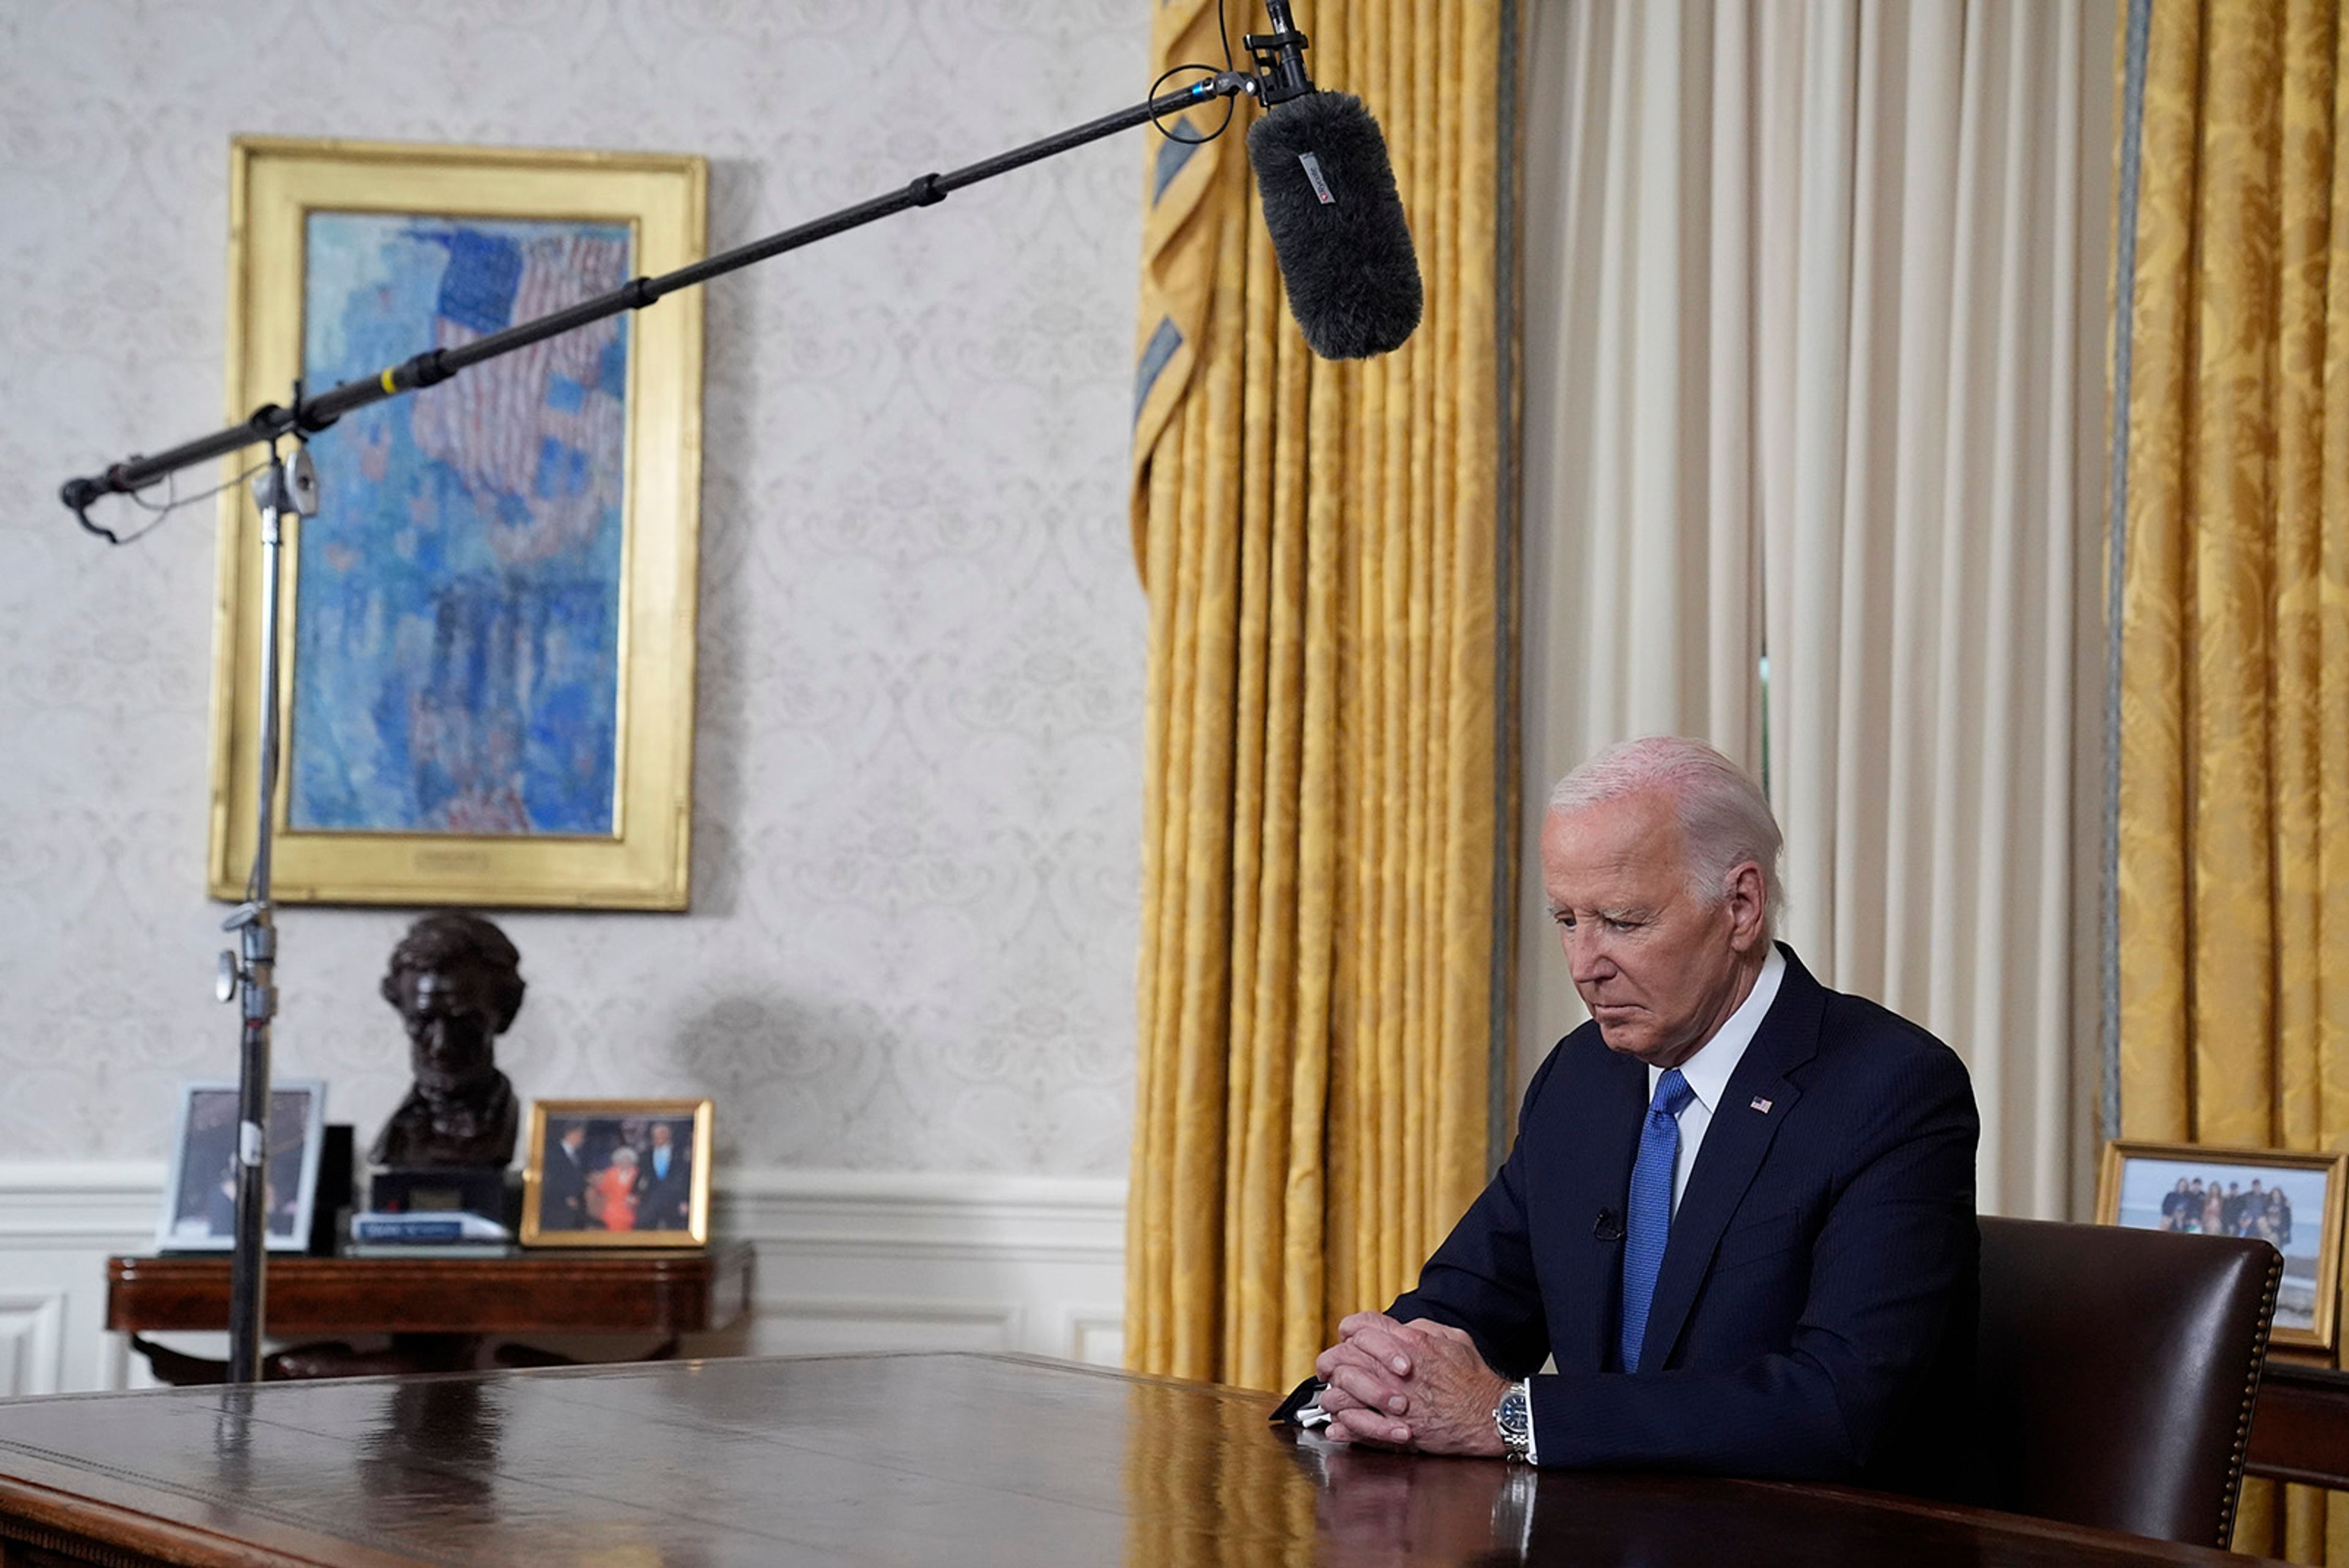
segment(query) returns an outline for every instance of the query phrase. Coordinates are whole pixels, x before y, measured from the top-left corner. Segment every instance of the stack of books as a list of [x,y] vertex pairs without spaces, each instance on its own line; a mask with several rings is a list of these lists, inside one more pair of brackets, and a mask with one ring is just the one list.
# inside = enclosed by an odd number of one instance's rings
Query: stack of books
[[505,1225],[477,1212],[455,1211],[395,1212],[368,1211],[353,1213],[347,1256],[492,1257],[510,1255],[516,1250],[512,1233]]

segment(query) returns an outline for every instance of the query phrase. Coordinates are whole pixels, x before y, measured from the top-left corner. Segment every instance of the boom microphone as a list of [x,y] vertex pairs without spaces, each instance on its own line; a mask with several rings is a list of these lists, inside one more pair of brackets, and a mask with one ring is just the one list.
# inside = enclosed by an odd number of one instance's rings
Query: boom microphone
[[1392,351],[1405,341],[1422,320],[1423,299],[1420,272],[1382,134],[1362,102],[1351,95],[1314,89],[1301,62],[1305,38],[1293,26],[1286,0],[1267,0],[1274,34],[1247,36],[1247,44],[1268,70],[1263,98],[1268,111],[1249,129],[1247,140],[1268,231],[1272,240],[1293,315],[1310,349],[1326,359],[1358,359]]

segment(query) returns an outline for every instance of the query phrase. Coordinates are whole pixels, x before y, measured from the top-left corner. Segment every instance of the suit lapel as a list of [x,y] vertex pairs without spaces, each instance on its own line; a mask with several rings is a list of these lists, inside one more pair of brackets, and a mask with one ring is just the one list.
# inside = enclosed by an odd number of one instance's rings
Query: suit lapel
[[[1787,962],[1778,994],[1732,1077],[1711,1121],[1671,1225],[1640,1349],[1642,1368],[1666,1367],[1723,1232],[1801,1093],[1785,1076],[1815,1056],[1826,995],[1789,949],[1780,948]],[[1756,1109],[1756,1099],[1768,1103],[1768,1110]]]
[[1556,1192],[1553,1224],[1562,1251],[1560,1277],[1568,1285],[1551,1317],[1552,1351],[1561,1371],[1599,1373],[1609,1366],[1617,1335],[1623,1251],[1623,1226],[1630,1171],[1649,1096],[1645,1067],[1593,1041],[1598,1059],[1596,1081],[1572,1101],[1559,1168],[1566,1173]]

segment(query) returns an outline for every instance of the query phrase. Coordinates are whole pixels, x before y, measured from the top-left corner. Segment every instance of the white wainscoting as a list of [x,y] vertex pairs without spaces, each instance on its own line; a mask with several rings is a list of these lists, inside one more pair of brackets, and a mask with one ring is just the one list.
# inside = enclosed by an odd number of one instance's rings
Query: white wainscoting
[[[721,1334],[691,1336],[684,1349],[694,1355],[762,1355],[899,1349],[1021,1350],[1117,1366],[1123,1357],[1122,1298],[1125,1183],[1119,1180],[763,1170],[720,1177],[714,1222],[719,1234],[750,1239],[757,1248],[753,1311],[747,1321]],[[150,1379],[124,1336],[104,1331],[104,1257],[150,1249],[163,1173],[159,1163],[0,1164],[0,1397],[142,1386]],[[218,1346],[174,1337],[190,1349],[219,1355]]]
[[104,1332],[104,1259],[109,1253],[151,1250],[164,1173],[160,1162],[46,1163],[0,1164],[0,1397],[138,1386],[147,1382],[145,1362],[129,1355],[127,1338]]

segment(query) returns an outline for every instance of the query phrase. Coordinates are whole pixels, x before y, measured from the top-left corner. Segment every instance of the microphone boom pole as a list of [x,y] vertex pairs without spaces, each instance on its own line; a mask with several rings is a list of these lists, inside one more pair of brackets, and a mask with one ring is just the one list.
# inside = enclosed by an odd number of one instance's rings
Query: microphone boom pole
[[177,470],[288,435],[304,436],[325,429],[348,412],[447,380],[465,368],[626,311],[640,310],[662,297],[904,211],[936,204],[954,191],[1210,99],[1260,93],[1259,78],[1246,71],[1227,71],[948,173],[923,174],[903,188],[656,277],[639,276],[612,291],[460,346],[425,351],[370,377],[353,380],[305,399],[296,387],[295,406],[263,405],[244,421],[150,456],[134,455],[94,475],[68,479],[60,488],[60,499],[88,530],[119,543],[110,532],[89,521],[88,507],[108,495],[140,490]]

